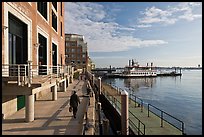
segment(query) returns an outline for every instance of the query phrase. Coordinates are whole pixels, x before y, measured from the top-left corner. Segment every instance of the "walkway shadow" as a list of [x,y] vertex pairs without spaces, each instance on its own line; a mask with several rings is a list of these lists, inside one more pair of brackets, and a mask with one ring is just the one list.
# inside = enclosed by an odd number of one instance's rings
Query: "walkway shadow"
[[18,119],[4,119],[3,118],[2,123],[11,123],[9,124],[18,123],[25,123],[25,118],[20,118]]

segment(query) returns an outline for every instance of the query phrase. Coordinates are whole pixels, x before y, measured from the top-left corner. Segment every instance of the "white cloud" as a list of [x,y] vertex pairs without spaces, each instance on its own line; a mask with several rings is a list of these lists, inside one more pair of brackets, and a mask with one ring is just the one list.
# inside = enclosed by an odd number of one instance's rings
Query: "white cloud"
[[125,51],[133,47],[153,46],[166,44],[168,42],[166,42],[162,40],[142,40],[138,38],[132,37],[134,36],[124,35],[128,33],[123,33],[120,31],[126,31],[130,32],[135,30],[135,28],[130,27],[122,26],[115,22],[104,22],[104,21],[108,15],[109,14],[105,11],[103,6],[96,3],[90,3],[84,2],[86,3],[65,3],[65,32],[68,33],[73,33],[80,34],[85,36],[85,39],[88,43],[88,50],[94,52],[106,52],[121,51]]
[[137,25],[136,27],[141,28],[148,28],[152,26],[153,25],[147,24],[149,25],[142,24],[141,25]]
[[145,15],[141,18],[137,20],[139,20],[139,25],[149,25],[155,23],[161,23],[166,25],[170,24],[174,24],[178,21],[182,19],[184,20],[191,21],[196,20],[194,19],[202,18],[202,15],[200,14],[193,13],[193,10],[197,8],[199,6],[201,6],[201,3],[191,2],[190,3],[186,2],[182,2],[177,5],[173,7],[167,6],[169,7],[165,10],[164,10],[157,8],[154,6],[150,8],[146,8],[144,13],[143,11],[142,14]]

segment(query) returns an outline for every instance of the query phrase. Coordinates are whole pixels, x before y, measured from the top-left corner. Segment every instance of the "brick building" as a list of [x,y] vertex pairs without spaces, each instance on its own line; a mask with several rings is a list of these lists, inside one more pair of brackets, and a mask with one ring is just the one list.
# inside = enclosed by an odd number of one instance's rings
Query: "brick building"
[[87,69],[88,61],[88,60],[87,43],[85,42],[84,37],[83,35],[73,34],[65,34],[65,56],[66,56],[65,60],[66,64],[70,64],[74,65],[76,69]]
[[64,4],[61,2],[2,2],[2,64],[26,64],[28,60],[32,61],[32,65],[33,64],[51,65],[64,64]]
[[[2,2],[2,114],[5,117],[10,115],[17,111],[25,106],[26,98],[28,103],[27,108],[30,111],[26,111],[26,117],[28,114],[28,121],[31,121],[35,118],[29,118],[29,115],[35,116],[34,115],[32,112],[32,107],[34,102],[33,99],[35,96],[35,99],[44,94],[42,91],[46,90],[49,91],[54,87],[56,86],[56,80],[52,84],[51,78],[46,77],[50,79],[50,83],[43,82],[47,86],[43,88],[41,83],[34,84],[35,80],[31,84],[31,79],[34,75],[38,75],[42,74],[47,75],[52,73],[50,67],[54,66],[58,66],[65,65],[65,45],[64,22],[64,2]],[[21,77],[21,70],[18,77],[11,75],[11,71],[12,65],[26,66],[24,71],[25,75]],[[12,84],[7,81],[16,78],[18,83],[17,85]],[[28,87],[22,86],[19,80],[21,80],[22,78],[25,83],[28,81]],[[62,82],[67,81],[67,79],[63,77]],[[40,88],[34,92],[33,88]],[[69,70],[69,74],[71,74],[72,68]],[[32,63],[29,67],[28,61]],[[32,77],[27,74],[32,74]],[[55,92],[56,88],[52,90]],[[32,73],[30,70],[31,67]],[[43,66],[43,70],[41,69]]]

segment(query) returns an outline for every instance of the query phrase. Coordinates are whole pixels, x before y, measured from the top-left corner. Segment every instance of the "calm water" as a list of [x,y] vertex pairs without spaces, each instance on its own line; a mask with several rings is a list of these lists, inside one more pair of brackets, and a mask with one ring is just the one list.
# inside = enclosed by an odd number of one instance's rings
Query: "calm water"
[[184,122],[184,132],[188,135],[202,135],[202,70],[182,70],[182,76],[172,77],[167,77],[145,78],[133,78],[129,79],[115,78],[106,79],[105,81],[112,84],[127,90],[129,92],[133,93],[140,98],[147,104],[148,103],[153,105],[168,113]]

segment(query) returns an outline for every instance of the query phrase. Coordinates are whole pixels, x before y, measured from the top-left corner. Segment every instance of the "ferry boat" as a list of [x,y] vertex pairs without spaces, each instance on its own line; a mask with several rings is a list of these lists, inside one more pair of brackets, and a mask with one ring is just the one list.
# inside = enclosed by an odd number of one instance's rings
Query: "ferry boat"
[[147,65],[148,66],[140,66],[138,62],[137,62],[132,59],[133,60],[129,60],[129,66],[125,66],[124,70],[120,75],[120,77],[156,77],[157,75],[157,70],[155,66],[154,67],[152,62],[151,65],[148,65],[148,62]]

